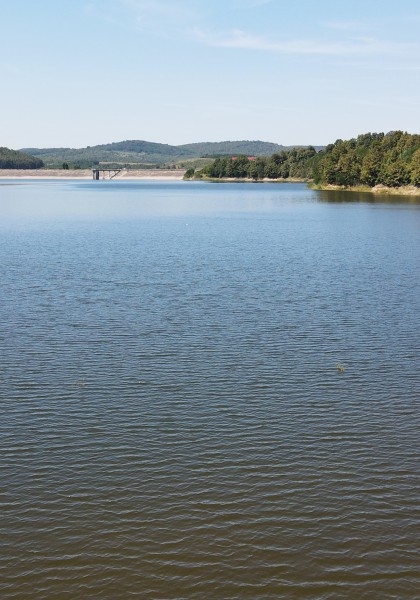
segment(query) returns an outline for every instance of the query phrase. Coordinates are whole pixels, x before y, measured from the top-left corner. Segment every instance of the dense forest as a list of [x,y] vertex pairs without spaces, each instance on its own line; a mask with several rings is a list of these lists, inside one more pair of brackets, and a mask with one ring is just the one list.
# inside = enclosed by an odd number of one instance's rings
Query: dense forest
[[3,147],[0,147],[0,169],[37,169],[43,167],[44,165],[43,161],[40,159],[30,155]]
[[245,156],[219,158],[198,172],[187,171],[187,177],[230,178],[249,178],[255,180],[266,178],[271,179],[286,179],[290,178],[312,180],[317,184],[326,185],[355,186],[362,185],[373,187],[380,184],[390,187],[397,187],[408,185],[420,186],[420,135],[414,135],[398,131],[387,133],[366,133],[348,141],[339,140],[318,152],[313,146],[275,153],[268,157],[249,158]]
[[399,131],[387,133],[368,133],[347,141],[338,140],[327,147],[313,163],[313,172],[312,177],[316,183],[333,184],[348,186],[363,185],[373,187],[380,184],[390,187],[398,187],[411,184],[420,187],[420,135],[413,135]]

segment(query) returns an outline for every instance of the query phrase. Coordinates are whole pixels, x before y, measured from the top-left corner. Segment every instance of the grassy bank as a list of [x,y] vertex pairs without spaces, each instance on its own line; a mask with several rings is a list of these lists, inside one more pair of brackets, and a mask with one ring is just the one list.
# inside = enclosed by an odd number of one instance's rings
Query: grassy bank
[[354,186],[344,186],[329,184],[321,184],[309,183],[309,187],[314,190],[337,191],[362,192],[376,194],[401,195],[420,196],[420,188],[412,185],[396,187],[388,187],[383,185],[379,185],[372,187],[362,185]]

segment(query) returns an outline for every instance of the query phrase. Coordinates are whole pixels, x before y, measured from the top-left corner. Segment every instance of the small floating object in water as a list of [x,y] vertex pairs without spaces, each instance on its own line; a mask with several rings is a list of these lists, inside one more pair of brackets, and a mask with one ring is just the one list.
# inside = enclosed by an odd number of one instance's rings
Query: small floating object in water
[[342,364],[338,363],[336,367],[338,372],[340,373],[344,373],[346,371],[346,367]]
[[74,385],[78,387],[85,387],[86,383],[84,379],[80,379],[76,381]]

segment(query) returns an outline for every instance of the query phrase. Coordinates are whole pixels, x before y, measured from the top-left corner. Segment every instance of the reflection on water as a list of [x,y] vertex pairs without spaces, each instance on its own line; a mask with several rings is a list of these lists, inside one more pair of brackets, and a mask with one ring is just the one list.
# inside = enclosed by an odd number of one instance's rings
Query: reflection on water
[[418,565],[419,513],[419,319],[420,209],[407,203],[330,202],[331,197],[298,185],[230,185],[134,183],[60,183],[0,187],[1,249],[0,334],[2,338],[0,448],[0,498],[2,514],[0,580],[1,598],[213,598],[414,599],[420,587]]
[[211,184],[199,182],[186,182],[178,181],[167,183],[153,181],[145,182],[89,181],[73,182],[51,181],[47,183],[20,184],[4,189],[0,188],[2,199],[0,203],[0,217],[2,221],[17,220],[21,222],[64,219],[63,220],[85,219],[102,220],[120,220],[154,216],[225,214],[229,212],[252,213],[262,210],[276,210],[280,205],[289,205],[291,201],[308,203],[309,199],[315,200],[316,195],[308,190],[304,184],[267,185],[263,184]]
[[317,192],[318,200],[324,202],[337,202],[348,203],[352,202],[363,203],[386,204],[420,204],[420,196],[416,195],[382,194],[376,193],[360,192],[323,190]]

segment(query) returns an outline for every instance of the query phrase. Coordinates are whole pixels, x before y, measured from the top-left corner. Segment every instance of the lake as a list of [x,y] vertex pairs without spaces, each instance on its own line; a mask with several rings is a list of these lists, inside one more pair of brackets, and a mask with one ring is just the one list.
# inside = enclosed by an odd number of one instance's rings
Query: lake
[[216,184],[193,182],[2,181],[0,187],[1,289],[0,293],[1,385],[0,454],[0,595],[2,599],[245,599],[415,599],[420,590],[420,410],[420,204],[409,198],[311,191],[302,184]]

